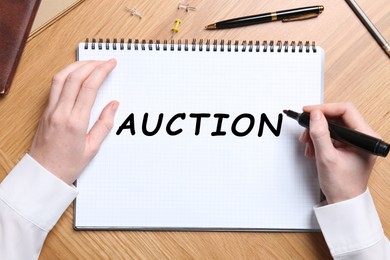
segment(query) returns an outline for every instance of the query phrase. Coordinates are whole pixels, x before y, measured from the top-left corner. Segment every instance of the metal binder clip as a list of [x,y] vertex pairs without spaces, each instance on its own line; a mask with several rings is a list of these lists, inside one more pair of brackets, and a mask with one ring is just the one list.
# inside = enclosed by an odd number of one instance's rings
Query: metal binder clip
[[138,9],[126,7],[125,9],[130,12],[132,16],[137,16],[141,19],[143,16],[144,15],[140,13],[136,10]]
[[178,9],[183,9],[187,12],[191,11],[195,11],[196,9],[196,8],[189,5],[190,4],[184,4],[180,3],[179,2]]

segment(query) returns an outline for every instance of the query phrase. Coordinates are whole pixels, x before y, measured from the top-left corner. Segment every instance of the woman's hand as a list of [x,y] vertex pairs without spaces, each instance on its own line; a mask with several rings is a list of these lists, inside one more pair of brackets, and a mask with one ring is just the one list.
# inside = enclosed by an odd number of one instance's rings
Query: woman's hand
[[42,116],[29,153],[33,158],[49,171],[68,184],[72,184],[81,174],[83,170],[90,161],[96,154],[101,144],[112,128],[114,116],[119,104],[116,100],[111,102],[103,109],[99,118],[88,133],[87,130],[89,123],[91,111],[98,91],[101,85],[109,73],[113,70],[116,65],[116,60],[110,60],[108,61],[79,61],[72,64],[67,67],[54,76],[52,83],[48,105]]
[[353,198],[363,193],[367,188],[369,177],[375,162],[376,157],[358,149],[331,139],[326,118],[335,120],[354,130],[379,138],[379,135],[370,128],[356,108],[351,103],[336,103],[311,106],[305,106],[303,110],[310,113],[310,130],[305,130],[299,140],[306,144],[305,156],[315,158],[319,176],[320,186],[329,203],[334,203]]

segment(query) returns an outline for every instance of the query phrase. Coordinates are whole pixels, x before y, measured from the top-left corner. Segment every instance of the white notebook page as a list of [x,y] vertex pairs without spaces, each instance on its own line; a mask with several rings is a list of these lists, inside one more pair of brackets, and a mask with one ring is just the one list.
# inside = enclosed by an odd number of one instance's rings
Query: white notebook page
[[[304,146],[297,139],[304,129],[295,121],[283,115],[280,134],[276,136],[265,123],[262,136],[258,136],[261,114],[265,114],[275,129],[283,109],[291,109],[300,112],[303,105],[321,103],[323,98],[323,67],[324,51],[318,47],[314,51],[292,52],[290,45],[288,52],[271,52],[269,47],[264,51],[261,47],[259,52],[246,50],[233,51],[209,50],[177,50],[177,44],[171,51],[169,44],[166,51],[146,44],[144,51],[139,43],[137,51],[131,44],[131,50],[116,48],[112,46],[92,49],[90,42],[86,50],[81,42],[78,49],[78,60],[107,60],[114,57],[117,61],[117,66],[104,83],[99,93],[92,113],[91,124],[96,121],[103,107],[112,100],[118,100],[120,105],[115,118],[114,127],[98,153],[77,182],[79,192],[75,206],[75,229],[197,229],[218,230],[222,229],[239,230],[299,230],[318,229],[312,207],[320,201],[320,191],[314,161],[304,157]],[[160,113],[164,115],[160,130],[154,136],[146,136],[142,130],[142,123],[145,112],[149,115],[146,129],[153,131]],[[134,115],[134,136],[128,128],[123,130],[119,136],[116,132],[130,114]],[[169,135],[166,130],[167,122],[177,113],[185,113],[185,118],[177,118],[171,126],[172,132],[181,129],[181,133],[174,136]],[[254,117],[253,129],[246,136],[238,137],[232,131],[232,124],[237,132],[245,132],[250,126],[250,116],[245,116],[240,120],[235,119],[245,113]],[[221,130],[227,133],[222,136],[211,136],[217,127],[218,120],[214,114],[229,114],[222,121]],[[202,118],[198,136],[195,132],[197,119],[189,116],[202,113],[210,114],[210,118]]]

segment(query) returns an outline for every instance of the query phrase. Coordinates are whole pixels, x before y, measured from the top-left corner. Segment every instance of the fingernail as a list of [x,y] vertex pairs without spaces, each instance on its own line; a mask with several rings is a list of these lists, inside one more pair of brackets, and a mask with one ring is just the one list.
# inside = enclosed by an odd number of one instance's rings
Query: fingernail
[[305,147],[305,152],[304,153],[305,157],[309,157],[309,153],[308,149],[309,151],[308,146],[307,144]]
[[300,136],[298,140],[301,142],[304,142],[304,138],[305,132],[303,132]]
[[112,111],[115,112],[116,112],[119,106],[119,102],[115,102],[117,101],[113,102],[112,106],[111,107]]
[[313,110],[310,114],[310,120],[317,121],[321,119],[321,112],[318,110]]
[[110,59],[106,62],[109,63],[116,63],[116,59],[114,58]]

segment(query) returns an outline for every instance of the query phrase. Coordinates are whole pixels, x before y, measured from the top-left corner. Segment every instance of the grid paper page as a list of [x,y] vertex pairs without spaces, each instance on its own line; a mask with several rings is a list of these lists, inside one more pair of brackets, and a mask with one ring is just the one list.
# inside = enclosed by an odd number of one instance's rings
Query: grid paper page
[[[75,206],[75,229],[168,229],[191,230],[195,229],[218,230],[306,230],[319,228],[312,209],[320,200],[320,191],[314,161],[304,157],[304,146],[297,139],[304,129],[295,121],[282,115],[280,136],[276,136],[265,123],[262,135],[258,135],[262,113],[276,129],[283,109],[301,110],[303,105],[321,103],[323,96],[323,50],[317,47],[317,52],[288,52],[210,51],[174,50],[139,49],[123,50],[84,48],[84,43],[80,43],[78,51],[78,60],[107,60],[114,57],[117,61],[117,66],[104,83],[99,93],[92,113],[91,124],[96,121],[103,107],[112,100],[118,100],[120,105],[115,118],[114,127],[98,153],[77,182],[79,192]],[[149,113],[146,128],[150,132],[156,127],[159,115],[163,114],[162,126],[154,136],[148,136],[143,133],[142,126],[145,113]],[[128,128],[117,135],[117,131],[130,114],[134,115],[134,136]],[[210,134],[217,130],[218,118],[214,114],[227,114],[230,118],[223,118],[219,129],[227,134],[216,136]],[[201,119],[198,135],[195,135],[197,120],[189,114],[210,113],[210,117]],[[169,120],[179,113],[183,116],[175,119],[170,126],[171,131],[182,130],[178,135],[169,135],[166,130]],[[253,128],[247,135],[240,137],[234,134],[232,128],[241,134],[251,127],[250,114],[254,120]]]

